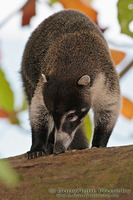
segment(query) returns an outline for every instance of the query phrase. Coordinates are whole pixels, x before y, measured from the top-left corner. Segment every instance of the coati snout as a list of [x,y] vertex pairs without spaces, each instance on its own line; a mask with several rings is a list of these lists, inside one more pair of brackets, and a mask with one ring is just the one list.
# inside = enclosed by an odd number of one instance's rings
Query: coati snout
[[92,142],[92,147],[104,147],[106,146],[119,114],[121,106],[121,97],[119,83],[119,77],[113,64],[107,44],[99,28],[84,14],[74,10],[64,10],[53,15],[43,21],[32,34],[27,43],[24,52],[22,62],[22,77],[27,98],[29,104],[30,118],[32,133],[32,143],[31,150],[27,153],[31,158],[39,155],[55,153],[56,154],[64,152],[70,149],[83,149],[89,147],[81,125],[90,108],[92,108],[94,112],[94,134]]

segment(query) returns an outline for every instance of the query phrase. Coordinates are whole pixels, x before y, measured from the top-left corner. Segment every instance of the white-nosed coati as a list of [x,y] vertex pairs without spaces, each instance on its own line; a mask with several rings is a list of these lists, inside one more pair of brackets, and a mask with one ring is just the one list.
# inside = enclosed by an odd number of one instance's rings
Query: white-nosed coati
[[92,147],[104,147],[106,146],[111,133],[114,127],[120,111],[121,103],[121,98],[119,84],[119,78],[112,61],[107,44],[103,37],[101,32],[97,26],[85,15],[79,12],[72,10],[65,10],[55,14],[44,20],[32,34],[25,48],[22,61],[22,76],[25,90],[29,104],[32,133],[32,144],[31,149],[28,153],[29,157],[39,156],[39,155],[52,153],[56,154],[61,153],[68,149],[80,149],[87,148],[87,144],[85,136],[81,129],[81,125],[90,108],[92,108],[94,112],[94,121],[95,125],[94,132],[94,136],[92,142]]

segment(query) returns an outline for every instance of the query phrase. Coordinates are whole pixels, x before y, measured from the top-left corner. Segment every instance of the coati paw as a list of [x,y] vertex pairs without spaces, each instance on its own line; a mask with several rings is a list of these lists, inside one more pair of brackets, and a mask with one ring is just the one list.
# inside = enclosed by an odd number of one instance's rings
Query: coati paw
[[26,157],[29,159],[27,160],[35,158],[42,156],[45,156],[47,154],[43,151],[37,151],[31,152],[33,151],[28,151],[26,155]]

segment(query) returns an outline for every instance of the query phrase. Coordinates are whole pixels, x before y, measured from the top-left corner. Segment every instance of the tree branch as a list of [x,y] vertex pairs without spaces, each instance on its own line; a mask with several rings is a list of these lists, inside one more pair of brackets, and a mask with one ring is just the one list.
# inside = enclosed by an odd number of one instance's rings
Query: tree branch
[[129,70],[130,70],[133,65],[133,59],[119,75],[121,79],[128,71]]

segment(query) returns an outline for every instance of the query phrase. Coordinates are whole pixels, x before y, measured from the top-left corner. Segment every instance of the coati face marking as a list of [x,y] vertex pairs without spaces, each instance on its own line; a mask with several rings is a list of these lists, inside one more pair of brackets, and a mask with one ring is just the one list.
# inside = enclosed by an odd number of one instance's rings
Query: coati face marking
[[87,109],[88,108],[83,108],[82,107],[81,112],[85,112]]
[[43,74],[42,73],[43,82],[46,83],[47,83],[47,79],[45,75]]
[[[85,112],[81,111],[72,110],[67,112],[62,116],[60,122],[60,126],[58,130],[56,127],[55,135],[55,139],[54,154],[58,154],[63,152],[68,149],[70,145],[73,140],[74,137],[77,130],[81,124],[83,120],[87,114],[89,109],[87,108],[83,111]],[[82,110],[85,108],[81,109]]]
[[78,111],[74,110],[76,111],[70,111],[64,114],[61,121],[61,125],[62,131],[67,133],[70,134],[77,128],[75,127],[78,127],[81,123],[85,117],[88,112],[88,109],[86,109],[85,112],[82,112],[81,110],[81,112],[77,110]]
[[46,82],[45,80],[45,82],[43,90],[43,95],[45,104],[49,112],[52,116],[54,120],[55,126],[55,136],[54,153],[57,154],[63,152],[68,149],[74,137],[77,130],[81,124],[88,112],[91,106],[91,101],[89,98],[89,87],[87,87],[90,81],[90,77],[87,75],[83,75],[77,82],[73,83],[69,82],[69,81],[62,83],[61,84],[59,80],[55,79],[50,80],[50,79]]
[[83,75],[78,81],[78,85],[86,86],[89,85],[90,81],[90,77],[87,75]]

